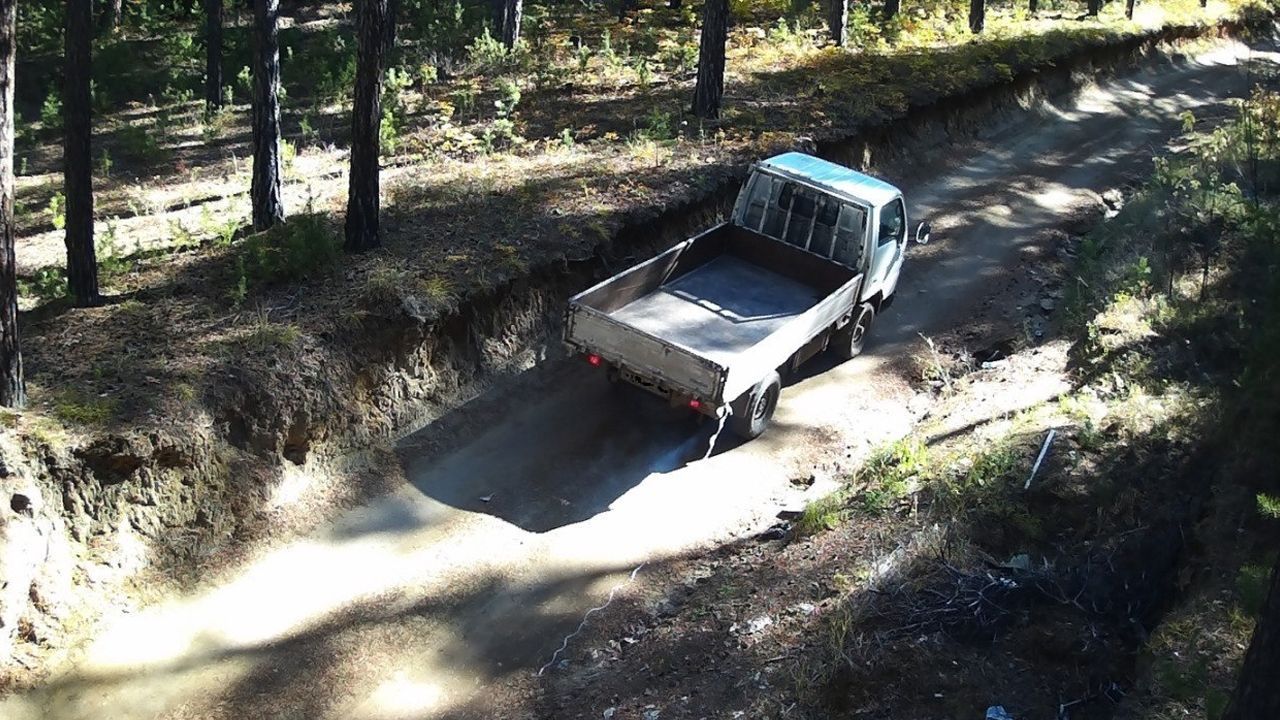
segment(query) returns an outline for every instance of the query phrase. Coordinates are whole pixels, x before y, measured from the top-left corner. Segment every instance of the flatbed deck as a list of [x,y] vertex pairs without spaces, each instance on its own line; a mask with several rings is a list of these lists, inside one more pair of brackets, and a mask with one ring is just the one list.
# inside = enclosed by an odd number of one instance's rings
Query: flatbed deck
[[826,295],[816,289],[732,256],[725,254],[611,313],[612,318],[654,336],[669,340],[724,365],[818,303]]

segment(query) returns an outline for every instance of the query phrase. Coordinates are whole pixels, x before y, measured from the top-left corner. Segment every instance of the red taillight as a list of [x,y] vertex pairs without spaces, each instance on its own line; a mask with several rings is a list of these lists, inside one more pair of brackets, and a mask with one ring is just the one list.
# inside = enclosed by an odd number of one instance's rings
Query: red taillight
[[602,362],[602,358],[596,354],[589,354],[585,357],[588,363],[593,366],[600,366]]
[[694,398],[689,400],[688,404],[691,409],[696,410],[700,409],[703,403],[698,399]]

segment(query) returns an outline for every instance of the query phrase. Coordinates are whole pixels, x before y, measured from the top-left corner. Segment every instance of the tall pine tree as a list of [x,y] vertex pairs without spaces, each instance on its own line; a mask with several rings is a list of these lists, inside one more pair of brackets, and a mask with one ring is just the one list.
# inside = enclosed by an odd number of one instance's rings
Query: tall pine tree
[[17,315],[17,308],[14,217],[13,213],[15,189],[14,170],[14,80],[16,45],[16,0],[0,0],[0,406],[18,408],[26,404]]
[[353,108],[348,201],[345,225],[345,248],[352,253],[375,248],[380,244],[379,223],[380,199],[379,163],[380,153],[381,96],[383,85],[383,57],[385,45],[385,23],[387,19],[387,0],[359,0],[357,21],[358,47],[355,94]]
[[833,43],[841,48],[847,44],[848,6],[848,0],[828,0],[828,25],[829,33]]
[[64,94],[63,99],[65,220],[65,241],[67,253],[67,276],[69,291],[78,306],[94,305],[99,301],[98,273],[94,244],[94,203],[92,182],[91,127],[91,46],[93,34],[92,0],[68,0],[66,13]]
[[280,116],[279,99],[280,77],[278,34],[279,0],[254,0],[252,125],[254,153],[251,187],[252,219],[254,229],[259,231],[267,229],[284,220],[285,212],[282,197],[282,177],[280,149]]
[[205,12],[205,54],[206,58],[205,83],[205,97],[206,107],[210,110],[216,110],[222,106],[222,88],[223,84],[222,61],[223,29],[223,0],[203,0]]
[[979,34],[984,31],[985,23],[985,0],[970,0],[969,20],[969,28],[973,34]]
[[725,65],[725,51],[729,12],[729,0],[704,0],[703,24],[701,34],[698,68],[692,112],[700,118],[711,119],[719,118],[722,107]]

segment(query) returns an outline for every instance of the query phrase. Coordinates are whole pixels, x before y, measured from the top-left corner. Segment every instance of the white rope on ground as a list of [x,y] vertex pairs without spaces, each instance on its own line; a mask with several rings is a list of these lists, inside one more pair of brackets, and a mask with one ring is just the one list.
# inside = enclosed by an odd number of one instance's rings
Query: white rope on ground
[[612,588],[604,604],[590,609],[585,613],[579,626],[571,633],[565,637],[561,645],[553,654],[550,660],[537,671],[536,676],[541,677],[546,670],[554,665],[560,654],[566,650],[571,639],[580,634],[587,624],[588,619],[591,615],[608,607],[613,601],[617,591],[634,580],[639,571],[644,567],[645,563],[640,563],[629,575],[628,579]]

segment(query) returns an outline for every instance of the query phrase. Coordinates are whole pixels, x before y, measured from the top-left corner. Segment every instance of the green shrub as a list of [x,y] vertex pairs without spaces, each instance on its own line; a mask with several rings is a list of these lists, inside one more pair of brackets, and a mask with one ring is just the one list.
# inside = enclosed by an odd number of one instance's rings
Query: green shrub
[[20,278],[17,282],[19,294],[23,296],[35,298],[39,304],[47,303],[65,298],[68,293],[68,285],[63,268],[49,266],[38,269],[30,280]]
[[65,212],[66,208],[66,203],[65,196],[60,191],[51,196],[48,207],[53,227],[57,230],[62,230],[65,228],[66,218]]
[[115,134],[115,138],[124,154],[136,160],[148,162],[159,160],[164,154],[156,136],[158,128],[133,124],[127,124],[120,127]]
[[41,126],[46,130],[62,128],[62,104],[61,95],[59,89],[55,87],[48,92],[41,106],[40,113]]
[[500,40],[494,38],[486,26],[483,31],[467,48],[468,57],[478,72],[487,73],[498,71],[502,69],[508,64],[510,53]]
[[298,215],[269,230],[250,237],[242,244],[238,260],[243,264],[243,275],[250,284],[270,284],[308,279],[330,271],[342,254],[342,238],[318,215]]
[[662,54],[662,62],[671,72],[682,75],[690,74],[696,70],[699,51],[698,44],[691,39],[690,41],[681,41]]
[[69,390],[64,390],[56,395],[53,408],[54,414],[63,421],[82,425],[99,426],[106,424],[115,415],[117,403],[113,398],[99,397],[90,397],[80,392]]
[[522,95],[519,85],[514,81],[507,78],[500,78],[496,84],[499,97],[495,102],[495,106],[498,118],[509,118],[514,116]]
[[109,221],[106,226],[106,231],[100,235],[97,241],[97,257],[99,269],[99,278],[103,284],[110,284],[133,269],[133,263],[125,255],[119,245],[115,221]]
[[674,126],[672,114],[655,107],[649,109],[644,118],[645,126],[643,132],[646,138],[658,141],[668,140],[674,138]]

